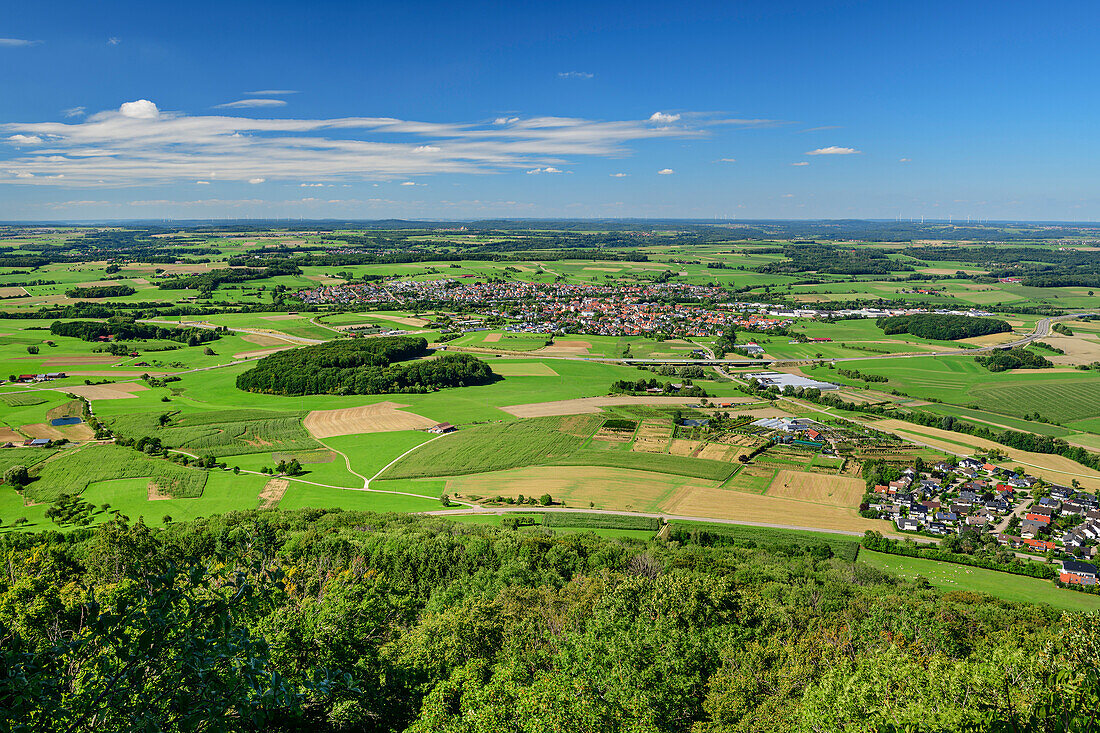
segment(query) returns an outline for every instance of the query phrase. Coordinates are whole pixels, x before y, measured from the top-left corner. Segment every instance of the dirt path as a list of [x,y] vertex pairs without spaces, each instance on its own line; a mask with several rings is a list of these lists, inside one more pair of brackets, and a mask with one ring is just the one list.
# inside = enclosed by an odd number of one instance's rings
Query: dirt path
[[353,475],[363,480],[364,484],[362,488],[366,489],[368,487],[369,479],[355,471],[351,466],[350,459],[345,453],[323,442],[322,440],[315,438],[322,446],[344,458],[347,471]]
[[376,479],[384,473],[389,468],[406,456],[427,444],[445,436],[439,435],[406,451],[390,462],[370,478],[365,480],[364,489],[368,489],[370,481]]

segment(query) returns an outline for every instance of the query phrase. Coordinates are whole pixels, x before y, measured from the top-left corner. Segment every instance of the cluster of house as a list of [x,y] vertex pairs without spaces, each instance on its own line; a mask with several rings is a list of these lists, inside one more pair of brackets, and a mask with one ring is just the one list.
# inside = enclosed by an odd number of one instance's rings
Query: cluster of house
[[879,513],[880,518],[891,520],[902,531],[924,531],[934,535],[960,534],[966,530],[991,531],[1002,529],[1010,520],[1009,514],[1018,508],[1023,498],[1020,493],[1038,483],[1038,479],[1028,475],[1021,476],[977,459],[965,458],[956,465],[945,462],[936,463],[928,470],[919,472],[913,467],[905,468],[900,478],[885,485],[874,486],[873,492],[881,498],[869,504],[869,508]]
[[50,381],[57,379],[63,379],[67,377],[67,374],[63,372],[54,372],[52,373],[30,374],[22,374],[17,376],[15,381],[21,383],[30,383]]
[[[1040,480],[1034,476],[1015,473],[975,458],[965,458],[954,465],[944,462],[937,463],[928,471],[919,472],[909,467],[898,480],[874,487],[874,493],[881,498],[869,505],[881,518],[893,521],[899,530],[914,532],[922,531],[935,535],[960,534],[965,531],[992,532],[999,543],[1017,549],[1026,548],[1036,552],[1059,551],[1080,558],[1095,558],[1100,537],[1100,502],[1095,495],[1058,485],[1044,485],[1041,498],[1033,497]],[[1061,532],[1054,529],[1058,518],[1063,518]],[[1018,528],[1012,533],[1013,516],[1018,517]]]
[[20,446],[29,447],[48,447],[52,440],[45,438],[33,438],[24,440],[22,443],[11,442],[7,442],[0,444],[0,448],[11,448]]

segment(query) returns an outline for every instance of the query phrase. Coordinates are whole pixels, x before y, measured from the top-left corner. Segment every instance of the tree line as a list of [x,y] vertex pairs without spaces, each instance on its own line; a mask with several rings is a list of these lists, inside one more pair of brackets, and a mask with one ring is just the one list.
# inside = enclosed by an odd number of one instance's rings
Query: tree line
[[876,324],[888,335],[906,333],[922,338],[938,340],[955,340],[1011,331],[1012,327],[1005,320],[946,314],[918,313],[914,314],[892,316],[877,319]]
[[193,327],[167,327],[153,324],[139,323],[129,320],[113,318],[105,322],[93,321],[56,321],[51,324],[50,331],[53,335],[72,337],[87,341],[95,341],[110,337],[117,339],[161,339],[173,341],[193,346],[219,339],[226,330],[222,327],[215,329],[209,329]]

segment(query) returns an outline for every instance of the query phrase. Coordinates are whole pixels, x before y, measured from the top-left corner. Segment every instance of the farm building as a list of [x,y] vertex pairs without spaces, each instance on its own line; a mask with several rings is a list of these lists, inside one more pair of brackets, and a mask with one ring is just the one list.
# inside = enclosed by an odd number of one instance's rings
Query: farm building
[[764,387],[776,386],[781,390],[787,387],[808,389],[815,388],[823,391],[839,389],[838,385],[814,380],[798,375],[775,372],[760,372],[756,373],[745,374],[744,378],[748,380],[755,380]]
[[446,423],[440,423],[428,428],[428,432],[438,434],[443,434],[453,432],[457,429],[452,424],[444,422]]

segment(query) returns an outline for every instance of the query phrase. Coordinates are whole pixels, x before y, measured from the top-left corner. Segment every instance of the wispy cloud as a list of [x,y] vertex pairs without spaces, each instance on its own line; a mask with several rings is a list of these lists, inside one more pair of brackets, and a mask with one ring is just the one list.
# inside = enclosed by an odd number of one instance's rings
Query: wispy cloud
[[520,117],[498,117],[493,120],[493,125],[507,125],[512,124],[519,121]]
[[795,162],[789,165],[797,167],[808,166],[810,162],[804,161],[798,161],[800,162]]
[[828,125],[822,126],[813,127],[805,129],[798,131],[801,133],[806,133],[824,131],[842,129],[840,125]]
[[16,134],[8,137],[5,141],[10,144],[19,146],[24,145],[38,145],[44,142],[41,137],[34,135]]
[[116,46],[120,44],[121,40],[117,37],[110,37],[107,42],[107,45]]
[[614,173],[608,174],[611,176],[609,177],[618,178],[623,178],[628,176],[629,174],[618,172],[619,173]]
[[269,108],[287,106],[286,100],[276,99],[256,98],[254,99],[243,99],[232,102],[215,105],[215,108],[230,109],[259,108]]
[[265,183],[266,179],[262,177],[253,177],[248,180],[248,184],[260,184]]
[[549,166],[547,167],[531,169],[524,172],[528,174],[554,174],[563,173],[560,169],[553,167]]
[[809,155],[845,155],[860,154],[862,151],[852,148],[846,147],[830,146],[808,151],[804,154]]
[[37,45],[41,43],[41,41],[25,39],[11,38],[0,38],[0,48],[5,47],[25,47]]
[[591,79],[595,76],[593,73],[581,71],[570,71],[566,72],[559,72],[557,77],[565,79],[582,79],[586,80]]
[[249,91],[242,93],[246,96],[281,96],[301,93],[297,90],[277,89],[267,89],[263,90]]
[[79,117],[84,116],[86,112],[86,108],[82,106],[78,106],[69,108],[62,111],[62,114],[67,118]]
[[899,159],[899,162],[906,163],[911,162],[911,158],[904,157]]
[[732,163],[735,163],[737,159],[731,158],[722,158],[721,157],[720,162]]
[[196,185],[210,185],[209,181],[202,180],[199,180],[195,181]]
[[659,176],[660,175],[670,175],[674,174],[674,170],[670,168],[665,168],[658,171]]
[[275,180],[322,182],[366,180],[403,180],[431,174],[487,174],[538,169],[543,173],[565,170],[565,164],[578,157],[620,158],[630,153],[632,142],[658,138],[690,138],[705,135],[708,121],[695,119],[675,125],[654,126],[650,120],[595,120],[561,117],[507,118],[507,124],[424,122],[382,117],[311,119],[274,119],[221,115],[189,115],[159,109],[153,101],[141,99],[78,120],[29,123],[0,123],[0,140],[18,135],[42,140],[41,146],[0,153],[0,182],[74,187],[133,186],[175,182]]

